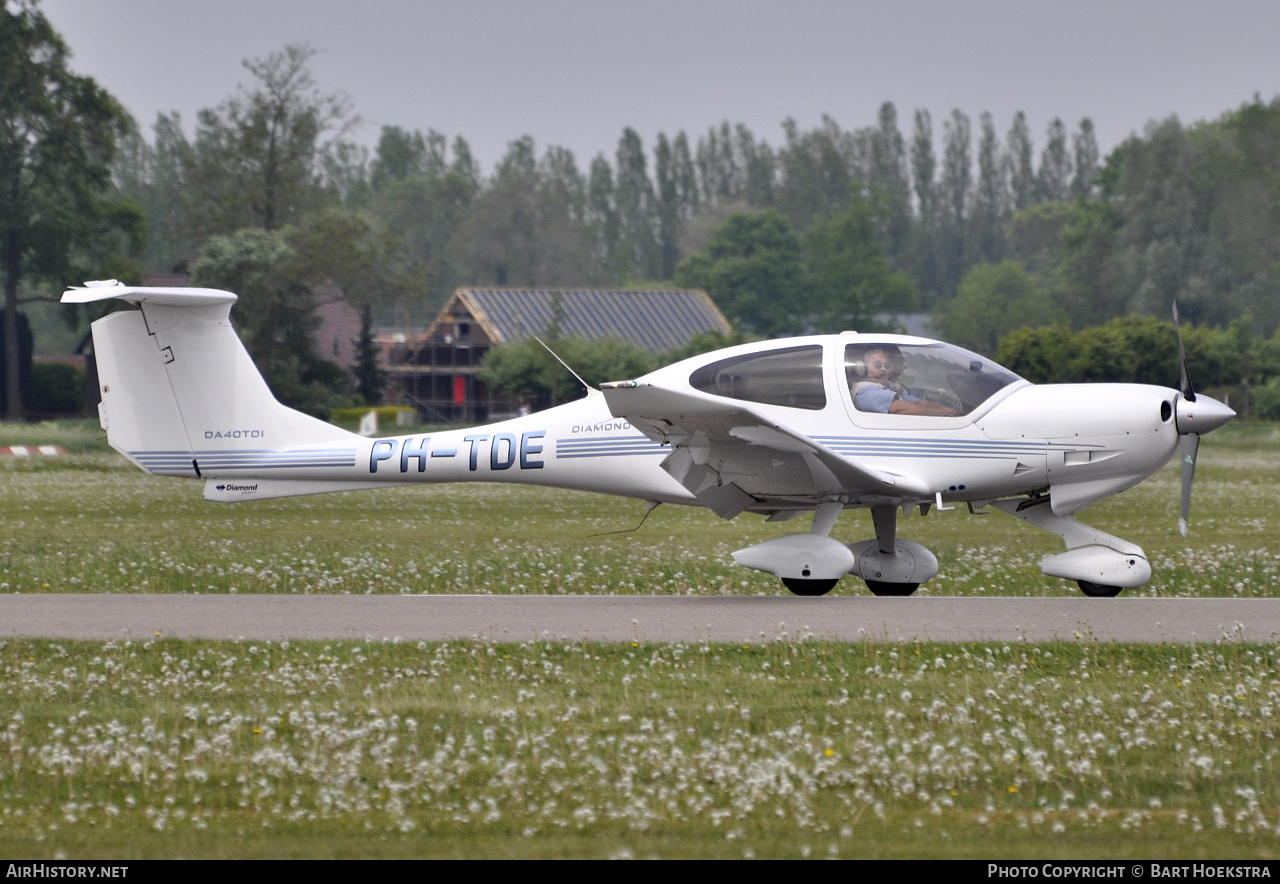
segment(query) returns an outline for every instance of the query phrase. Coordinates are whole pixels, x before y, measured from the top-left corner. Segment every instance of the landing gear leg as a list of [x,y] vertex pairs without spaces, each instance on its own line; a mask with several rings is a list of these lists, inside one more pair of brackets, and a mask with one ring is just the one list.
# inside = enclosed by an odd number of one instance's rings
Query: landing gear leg
[[1076,581],[1084,595],[1091,597],[1114,597],[1124,589],[1140,587],[1150,579],[1151,568],[1141,547],[1077,521],[1073,515],[1058,515],[1053,512],[1050,495],[1028,498],[999,500],[992,503],[996,508],[1059,536],[1067,547],[1067,552],[1047,557],[1041,562],[1041,570],[1045,575]]
[[[897,508],[892,506],[879,506],[870,508],[876,535],[876,548],[883,557],[896,557],[899,545],[896,538],[896,530]],[[871,578],[864,573],[863,576],[869,590],[876,596],[895,597],[903,597],[911,595],[919,586],[919,582],[897,582]]]

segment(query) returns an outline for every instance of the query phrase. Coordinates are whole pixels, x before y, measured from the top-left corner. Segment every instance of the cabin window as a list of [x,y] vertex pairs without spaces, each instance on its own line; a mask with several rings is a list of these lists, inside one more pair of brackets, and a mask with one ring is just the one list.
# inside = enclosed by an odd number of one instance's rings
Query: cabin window
[[951,416],[968,414],[1001,389],[1018,380],[1018,376],[990,360],[958,347],[946,344],[909,345],[867,343],[847,345],[845,352],[845,371],[854,405],[859,411]]
[[754,353],[721,360],[699,368],[690,376],[690,385],[703,392],[750,402],[821,411],[826,405],[822,368],[823,347],[819,346],[802,346]]

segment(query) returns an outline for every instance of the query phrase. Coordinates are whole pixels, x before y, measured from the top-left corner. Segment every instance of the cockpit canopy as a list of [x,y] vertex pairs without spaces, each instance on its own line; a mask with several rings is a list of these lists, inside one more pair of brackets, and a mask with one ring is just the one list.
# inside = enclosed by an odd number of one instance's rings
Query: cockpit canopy
[[[872,404],[895,397],[934,404],[959,415],[968,414],[1004,387],[1019,380],[1018,376],[990,360],[956,346],[938,342],[925,344],[894,344],[860,343],[846,345],[844,360],[845,377],[857,408],[868,411],[886,411]],[[888,362],[887,377],[874,371],[871,364]],[[883,393],[877,397],[871,387],[877,387]]]
[[827,401],[822,368],[823,348],[820,344],[767,350],[724,359],[699,368],[690,376],[690,384],[696,389],[712,394],[745,401],[813,410],[824,410]]
[[[858,342],[844,346],[843,374],[856,407],[869,411],[886,411],[877,405],[894,398],[935,404],[934,413],[964,415],[973,411],[997,391],[1020,379],[1014,373],[972,352],[942,342],[916,343]],[[824,346],[815,343],[771,349],[725,358],[700,367],[691,374],[689,384],[703,392],[749,402],[817,411],[826,408],[829,400],[841,398],[839,391],[827,391],[823,366]],[[878,389],[865,392],[859,403],[858,390],[874,386]],[[871,370],[868,363],[874,360],[882,366],[878,372]],[[888,363],[887,378],[882,364]]]

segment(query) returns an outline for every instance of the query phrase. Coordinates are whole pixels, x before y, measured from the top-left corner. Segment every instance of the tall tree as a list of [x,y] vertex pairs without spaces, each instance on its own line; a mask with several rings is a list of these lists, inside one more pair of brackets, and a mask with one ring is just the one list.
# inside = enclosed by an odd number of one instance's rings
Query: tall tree
[[263,59],[246,60],[243,64],[255,81],[252,89],[242,89],[217,108],[199,112],[190,166],[186,174],[190,200],[188,218],[201,233],[228,232],[249,226],[275,231],[324,203],[327,195],[322,187],[320,161],[328,140],[345,134],[355,123],[345,95],[320,93],[307,65],[316,51],[304,44],[291,44]]
[[1080,121],[1080,130],[1073,137],[1074,171],[1071,186],[1071,194],[1074,199],[1090,199],[1095,195],[1096,185],[1099,168],[1099,153],[1094,126],[1090,118],[1086,117]]
[[92,271],[103,263],[103,255],[86,249],[102,241],[102,232],[122,227],[135,233],[135,246],[144,228],[141,212],[133,204],[110,205],[105,198],[116,141],[132,124],[118,103],[91,79],[72,74],[67,65],[69,50],[34,3],[12,1],[0,9],[0,269],[4,282],[3,350],[6,369],[5,417],[15,419],[22,417],[19,383],[21,372],[18,335],[19,288],[25,278],[46,279],[65,284],[75,265]]
[[914,275],[927,300],[932,300],[942,289],[938,256],[939,216],[939,198],[936,178],[937,161],[933,143],[932,115],[925,109],[919,109],[915,111],[911,151],[911,168],[918,215],[912,251]]
[[954,109],[949,120],[944,123],[944,138],[945,144],[941,186],[943,203],[949,222],[958,227],[962,226],[968,217],[971,205],[972,193],[972,149],[971,126],[969,117],[958,109]]
[[774,204],[776,193],[777,161],[775,153],[768,143],[762,139],[757,140],[748,127],[739,123],[735,128],[735,136],[738,152],[742,158],[744,173],[740,196],[753,206],[763,208]]
[[912,177],[918,211],[922,218],[932,215],[936,200],[936,170],[937,164],[933,144],[933,134],[931,116],[927,110],[920,109],[915,112],[911,156]]
[[370,184],[375,192],[381,191],[387,184],[413,177],[424,177],[428,175],[427,168],[428,146],[420,131],[409,132],[397,126],[383,126],[370,171]]
[[1030,131],[1024,112],[1019,111],[1015,113],[1012,125],[1007,137],[1006,158],[1014,212],[1021,211],[1031,206],[1036,200],[1036,181],[1033,160],[1033,146]]
[[843,211],[854,183],[845,148],[845,134],[833,118],[824,116],[821,126],[809,132],[801,132],[795,121],[788,118],[783,124],[786,142],[777,154],[780,177],[775,206],[788,217],[793,227],[801,230],[818,217]]
[[1199,221],[1195,145],[1180,122],[1174,117],[1148,125],[1144,139],[1132,139],[1120,148],[1123,225],[1118,233],[1116,258],[1123,268],[1121,291],[1130,295],[1129,309],[1162,316],[1176,298],[1183,316],[1193,321],[1214,318],[1214,299],[1198,269],[1207,266],[1205,232]]
[[1072,175],[1072,162],[1067,143],[1066,129],[1061,119],[1055,118],[1048,126],[1046,145],[1042,155],[1038,178],[1038,183],[1040,198],[1045,201],[1063,201],[1069,198]]
[[608,161],[603,154],[598,154],[592,161],[588,175],[586,209],[587,227],[593,243],[594,259],[592,263],[598,276],[607,279],[616,279],[626,272],[621,270],[623,252],[621,226],[616,204],[613,171]]
[[152,129],[152,143],[148,143],[138,131],[132,129],[121,139],[112,169],[113,188],[119,198],[132,200],[140,205],[148,222],[148,237],[142,256],[142,268],[153,271],[166,271],[195,255],[199,248],[199,242],[187,234],[183,212],[185,184],[183,175],[184,164],[189,158],[190,146],[183,132],[179,115],[160,113]]
[[499,162],[491,186],[483,192],[458,233],[457,259],[471,282],[501,285],[573,286],[587,283],[591,269],[590,244],[583,228],[574,217],[571,196],[561,180],[547,176],[538,167],[532,138],[526,137],[510,142],[507,153]]
[[697,166],[702,185],[703,200],[726,202],[736,200],[743,193],[746,174],[746,169],[741,149],[735,149],[734,131],[726,119],[717,127],[710,127],[706,135],[699,139],[697,146]]
[[678,194],[680,219],[684,223],[693,217],[701,202],[697,180],[697,169],[692,158],[686,133],[682,131],[677,134],[672,143],[672,174]]
[[1003,221],[1007,210],[1008,196],[1007,180],[999,152],[999,143],[991,113],[984,113],[981,118],[981,133],[978,150],[978,178],[975,192],[972,225],[977,255],[980,259],[992,264],[1003,257]]
[[585,217],[586,181],[578,167],[574,154],[567,148],[551,145],[547,149],[538,167],[538,173],[542,178],[545,186],[556,191],[569,207],[571,217],[577,224],[584,224]]
[[656,237],[656,219],[654,191],[647,169],[647,160],[642,141],[636,131],[627,127],[620,138],[616,156],[616,180],[615,199],[625,251],[624,255],[628,275],[651,278],[658,274],[658,251]]
[[373,333],[373,304],[367,304],[360,310],[361,322],[359,335],[355,342],[356,363],[354,370],[357,392],[366,404],[376,405],[381,403],[387,376],[386,372],[379,364],[376,344]]
[[972,150],[971,125],[968,116],[956,108],[944,125],[944,149],[942,175],[940,184],[942,225],[940,231],[941,294],[948,297],[954,294],[960,277],[970,261],[966,251],[965,233],[972,206]]
[[460,138],[454,142],[452,163],[448,159],[445,136],[433,131],[424,138],[427,148],[425,161],[415,174],[400,180],[386,179],[371,202],[371,212],[402,242],[406,254],[429,269],[432,291],[438,298],[465,281],[456,255],[458,234],[474,206],[480,187],[478,176],[465,141]]
[[654,152],[658,262],[660,279],[669,279],[673,273],[678,259],[678,241],[681,224],[681,214],[680,197],[672,147],[665,133],[659,133]]
[[899,127],[896,108],[892,102],[884,102],[879,110],[878,127],[873,134],[871,165],[868,176],[871,196],[879,228],[879,235],[889,254],[899,260],[907,250],[911,224],[911,191],[905,142]]

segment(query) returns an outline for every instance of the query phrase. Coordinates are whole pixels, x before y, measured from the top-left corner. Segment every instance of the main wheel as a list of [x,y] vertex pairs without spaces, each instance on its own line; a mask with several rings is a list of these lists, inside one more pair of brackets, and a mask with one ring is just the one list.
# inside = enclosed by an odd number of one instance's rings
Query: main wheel
[[905,597],[913,594],[918,587],[919,583],[896,583],[872,580],[865,580],[867,587],[874,595],[882,597]]
[[838,584],[838,579],[813,579],[787,578],[783,577],[782,582],[794,595],[814,597],[826,595]]
[[1122,587],[1090,582],[1091,581],[1078,580],[1078,584],[1083,594],[1089,597],[1103,597],[1108,598],[1117,596],[1122,591]]

